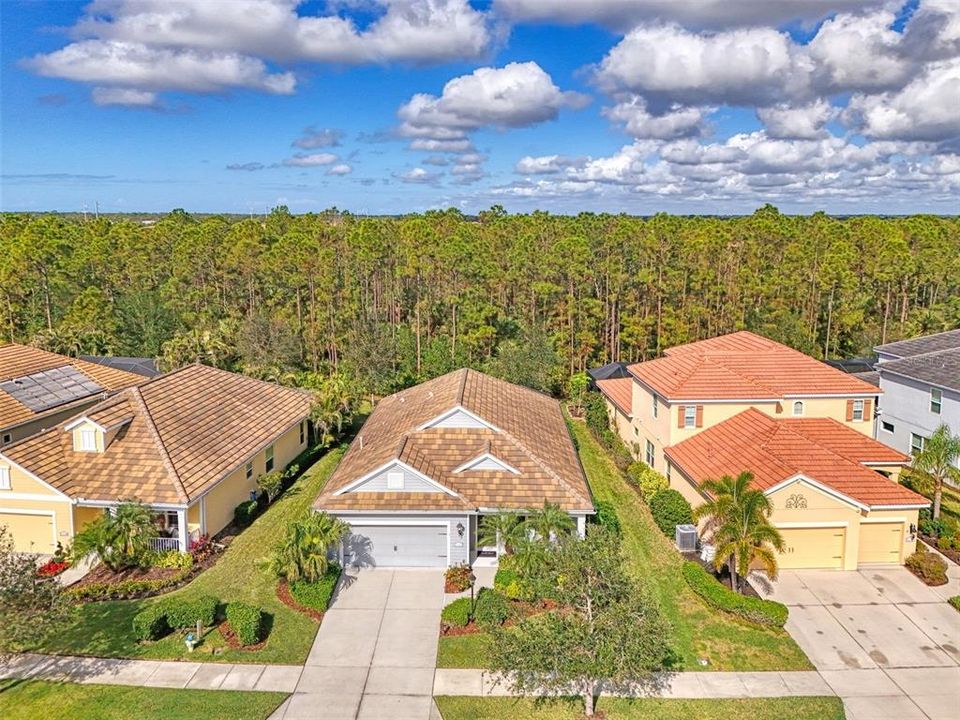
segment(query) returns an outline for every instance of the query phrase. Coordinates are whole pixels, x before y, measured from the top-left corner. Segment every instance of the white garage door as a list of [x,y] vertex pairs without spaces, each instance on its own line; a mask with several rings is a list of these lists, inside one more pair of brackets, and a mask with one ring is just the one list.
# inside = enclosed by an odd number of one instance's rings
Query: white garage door
[[445,567],[447,563],[447,525],[417,526],[366,526],[357,524],[352,526],[352,533],[345,543],[345,562],[350,565],[365,567]]
[[845,527],[806,527],[804,528],[778,528],[784,541],[784,551],[778,555],[778,566],[783,569],[828,568],[842,568],[845,543]]

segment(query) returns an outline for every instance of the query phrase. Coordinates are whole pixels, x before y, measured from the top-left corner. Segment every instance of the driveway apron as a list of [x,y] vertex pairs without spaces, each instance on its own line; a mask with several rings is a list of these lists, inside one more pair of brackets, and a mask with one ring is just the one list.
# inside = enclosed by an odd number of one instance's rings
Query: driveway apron
[[398,720],[430,720],[433,709],[432,691],[436,666],[437,642],[443,598],[443,572],[439,570],[365,569],[346,572],[330,607],[325,616],[294,694],[280,707],[270,720],[372,720],[383,718]]

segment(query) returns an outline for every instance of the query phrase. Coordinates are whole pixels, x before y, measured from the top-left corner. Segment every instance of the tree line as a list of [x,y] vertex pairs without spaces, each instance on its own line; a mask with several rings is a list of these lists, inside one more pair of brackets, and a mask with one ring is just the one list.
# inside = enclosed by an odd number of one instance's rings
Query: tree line
[[107,353],[159,358],[165,369],[196,360],[275,380],[291,373],[340,373],[365,392],[382,394],[465,365],[558,393],[572,374],[599,363],[648,359],[673,345],[739,329],[753,330],[820,358],[864,354],[875,344],[960,326],[960,218],[939,216],[879,217],[786,216],[769,204],[748,216],[725,218],[660,214],[650,217],[586,213],[565,217],[542,212],[512,216],[496,206],[471,218],[451,209],[397,217],[359,217],[332,209],[319,214],[293,215],[283,206],[262,217],[193,216],[178,209],[152,223],[108,216],[86,220],[58,215],[0,214],[0,337],[74,355]]

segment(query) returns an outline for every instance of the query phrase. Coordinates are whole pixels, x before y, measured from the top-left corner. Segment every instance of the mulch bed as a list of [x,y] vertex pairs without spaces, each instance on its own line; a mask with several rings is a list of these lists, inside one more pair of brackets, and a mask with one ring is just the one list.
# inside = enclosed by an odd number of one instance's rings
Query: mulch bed
[[312,608],[300,604],[293,596],[290,590],[289,585],[285,580],[278,582],[276,593],[279,600],[292,609],[308,616],[319,622],[323,619],[324,613]]
[[223,621],[218,627],[219,632],[230,648],[248,651],[256,651],[262,649],[267,643],[266,639],[258,643],[250,645],[242,645],[227,621]]
[[919,534],[919,539],[930,548],[935,550],[956,564],[960,565],[960,550],[952,548],[948,549],[940,549],[937,545],[937,538],[927,535]]
[[115,583],[127,581],[139,581],[162,580],[177,576],[182,570],[175,568],[161,568],[151,567],[143,568],[135,567],[116,572],[112,571],[103,564],[99,564],[92,569],[71,587],[81,587],[86,585],[104,583]]
[[445,584],[444,591],[447,594],[458,594],[469,590],[470,586],[462,587],[456,583],[454,583],[448,580],[445,580]]
[[[509,627],[514,625],[521,620],[545,612],[559,608],[559,604],[552,600],[542,600],[533,602],[510,600],[511,614],[503,626]],[[446,637],[461,636],[485,632],[472,621],[463,627],[449,627],[441,625],[440,635]]]

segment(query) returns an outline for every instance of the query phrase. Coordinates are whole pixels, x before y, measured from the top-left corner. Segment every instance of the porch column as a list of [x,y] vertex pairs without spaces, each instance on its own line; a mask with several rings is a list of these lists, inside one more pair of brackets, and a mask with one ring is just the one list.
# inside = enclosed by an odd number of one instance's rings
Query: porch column
[[580,538],[584,538],[586,534],[586,516],[582,515],[578,515],[576,518],[577,532]]
[[178,525],[178,531],[179,549],[182,554],[188,551],[188,539],[187,516],[187,509],[177,509]]

